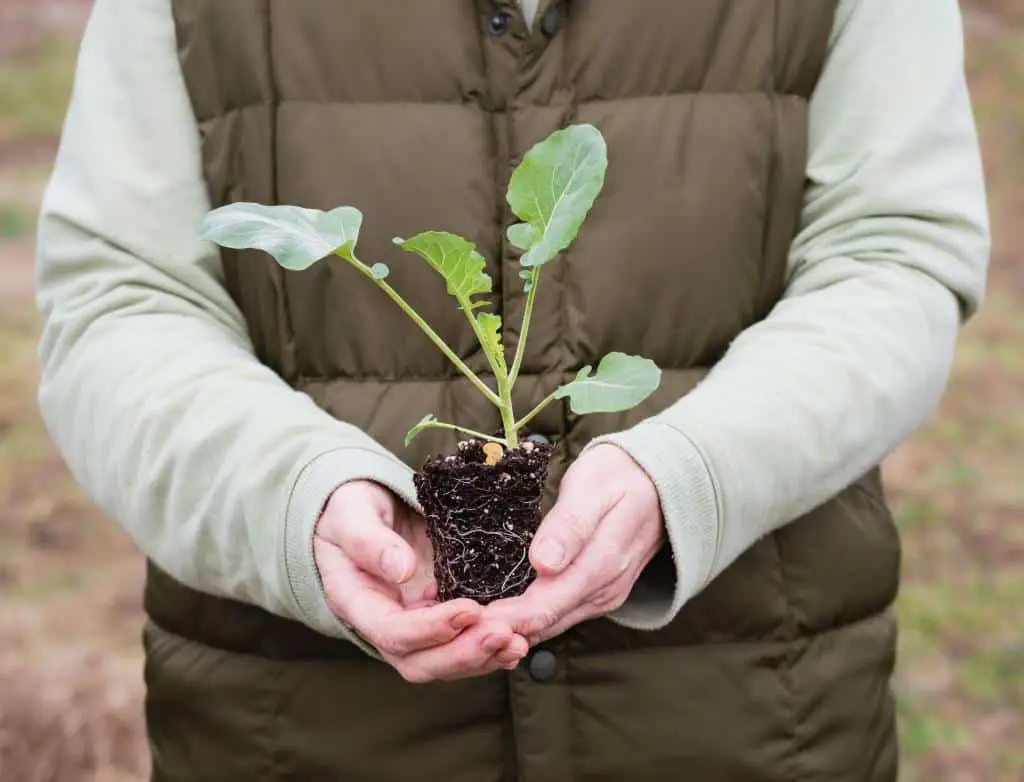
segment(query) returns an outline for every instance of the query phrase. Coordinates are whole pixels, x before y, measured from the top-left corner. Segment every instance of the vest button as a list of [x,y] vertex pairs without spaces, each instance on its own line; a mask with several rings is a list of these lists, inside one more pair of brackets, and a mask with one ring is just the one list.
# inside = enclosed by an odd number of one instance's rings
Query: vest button
[[552,6],[544,15],[541,21],[541,28],[544,34],[549,38],[554,36],[558,29],[560,18],[559,12],[557,6]]
[[496,12],[490,17],[489,24],[489,30],[492,35],[497,36],[503,35],[509,28],[509,24],[510,18],[508,13],[504,12]]
[[532,655],[529,662],[529,671],[531,676],[535,681],[542,682],[549,682],[553,680],[556,674],[558,666],[558,662],[554,653],[546,649],[538,649]]

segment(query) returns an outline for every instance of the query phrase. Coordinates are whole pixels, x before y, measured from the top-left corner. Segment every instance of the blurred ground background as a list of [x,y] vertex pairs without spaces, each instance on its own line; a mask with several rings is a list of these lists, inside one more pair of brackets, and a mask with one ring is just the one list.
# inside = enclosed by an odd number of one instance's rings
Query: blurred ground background
[[[884,472],[905,541],[905,579],[899,604],[902,626],[898,686],[906,782],[1021,782],[1024,774],[1024,260],[1024,3],[1019,0],[965,0],[970,80],[983,139],[996,238],[988,302],[965,331],[951,384],[937,417],[889,459]],[[35,213],[54,153],[72,78],[76,46],[90,0],[0,0],[0,606],[0,782],[125,782],[144,779],[145,751],[141,741],[141,662],[139,652],[141,561],[129,542],[79,492],[50,445],[35,406],[37,321],[31,297]],[[13,759],[18,751],[34,761],[27,766]]]

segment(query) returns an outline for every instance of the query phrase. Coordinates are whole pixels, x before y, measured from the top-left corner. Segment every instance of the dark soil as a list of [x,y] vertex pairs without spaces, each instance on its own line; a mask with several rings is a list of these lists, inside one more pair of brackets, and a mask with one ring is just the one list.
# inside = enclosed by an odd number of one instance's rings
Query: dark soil
[[528,559],[529,548],[541,520],[541,500],[552,453],[551,445],[526,442],[518,449],[506,452],[498,465],[486,465],[482,441],[469,440],[459,443],[458,452],[430,457],[415,478],[418,498],[424,510],[428,531],[434,550],[434,572],[438,587],[438,600],[445,601],[462,597],[470,598],[482,604],[521,594],[537,576]]

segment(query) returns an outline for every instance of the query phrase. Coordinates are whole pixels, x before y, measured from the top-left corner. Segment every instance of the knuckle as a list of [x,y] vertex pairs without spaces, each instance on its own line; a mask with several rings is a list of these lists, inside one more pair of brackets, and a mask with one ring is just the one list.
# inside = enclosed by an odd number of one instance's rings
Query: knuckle
[[585,541],[590,535],[591,525],[578,511],[572,510],[568,510],[563,512],[560,523],[561,533],[570,543],[578,541],[581,542]]
[[611,584],[596,591],[590,601],[591,606],[601,613],[608,613],[618,609],[625,603],[627,595],[626,591],[616,584]]
[[525,635],[530,636],[540,634],[557,623],[559,619],[557,613],[552,610],[543,610],[527,622]]
[[612,550],[608,550],[601,553],[596,562],[596,567],[601,576],[609,582],[616,581],[625,575],[629,568],[629,563],[626,557],[622,553]]

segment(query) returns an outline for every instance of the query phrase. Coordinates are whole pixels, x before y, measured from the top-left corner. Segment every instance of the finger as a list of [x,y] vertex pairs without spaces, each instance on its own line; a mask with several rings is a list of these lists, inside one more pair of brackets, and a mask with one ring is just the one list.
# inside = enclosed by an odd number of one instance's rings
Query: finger
[[535,623],[526,637],[532,646],[560,635],[580,623],[606,615],[621,607],[628,597],[643,564],[648,562],[657,547],[635,531],[623,516],[625,509],[620,506],[609,514],[595,535],[589,548],[579,560],[582,569],[592,569],[602,575],[590,583],[597,585],[580,604],[556,620]]
[[615,607],[621,589],[638,557],[632,549],[635,543],[646,549],[646,544],[636,539],[635,529],[638,524],[636,516],[618,503],[608,514],[578,558],[562,574],[538,578],[520,597],[493,602],[484,610],[484,617],[507,620],[515,631],[530,639],[561,625],[566,618],[579,608],[584,607],[592,616]]
[[440,603],[428,603],[414,607],[402,607],[400,598],[385,591],[368,575],[360,572],[338,552],[339,557],[321,556],[321,576],[326,594],[333,611],[387,658],[401,657],[420,650],[448,643],[479,620],[482,608],[471,600],[463,599]]
[[449,603],[436,604],[413,608],[395,607],[388,608],[382,603],[373,599],[374,595],[372,591],[364,596],[356,596],[355,601],[360,605],[353,613],[353,623],[367,639],[383,654],[393,657],[403,657],[415,652],[447,644],[479,619],[479,609],[468,602],[464,605]]
[[403,677],[412,682],[423,682],[437,680],[453,680],[482,675],[516,663],[528,652],[529,647],[525,638],[513,633],[507,624],[499,622],[482,622],[449,643],[409,655],[397,667]]
[[527,638],[528,644],[532,647],[558,636],[579,624],[594,618],[597,614],[596,610],[588,604],[575,609],[553,624]]
[[382,509],[369,502],[353,499],[341,503],[329,505],[317,530],[318,537],[339,547],[356,566],[367,573],[395,584],[405,583],[414,575],[417,563],[416,554],[412,548],[391,526]]
[[561,492],[555,504],[540,525],[530,549],[530,561],[540,575],[554,575],[562,572],[574,562],[596,531],[603,518],[616,506],[622,496],[603,491],[600,487],[587,486],[577,482],[570,482],[567,488]]
[[528,638],[556,624],[566,615],[583,603],[590,592],[597,587],[590,582],[584,563],[582,559],[574,563],[562,576],[539,578],[520,596],[493,602],[484,609],[485,620],[501,620],[507,622],[515,632]]

